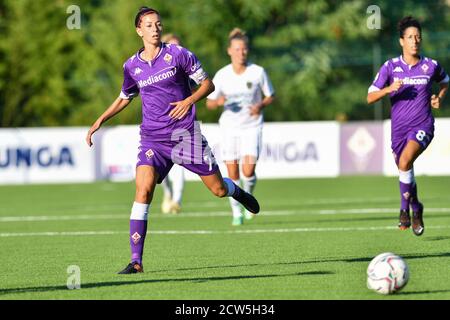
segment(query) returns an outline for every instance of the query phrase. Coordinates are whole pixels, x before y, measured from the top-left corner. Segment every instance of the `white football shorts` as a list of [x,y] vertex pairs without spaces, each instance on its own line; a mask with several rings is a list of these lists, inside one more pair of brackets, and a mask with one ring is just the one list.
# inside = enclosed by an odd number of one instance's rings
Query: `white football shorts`
[[239,160],[246,156],[253,156],[258,160],[262,146],[262,126],[257,126],[243,129],[239,128],[227,128],[221,127],[221,137],[220,144],[221,156],[223,161]]

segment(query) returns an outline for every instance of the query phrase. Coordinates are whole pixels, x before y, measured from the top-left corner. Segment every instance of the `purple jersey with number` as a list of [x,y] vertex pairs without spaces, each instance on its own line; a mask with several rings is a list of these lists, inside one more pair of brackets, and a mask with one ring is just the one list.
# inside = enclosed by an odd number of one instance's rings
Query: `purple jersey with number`
[[422,146],[426,148],[427,144],[431,141],[434,133],[434,118],[431,111],[431,104],[432,86],[433,82],[443,83],[448,81],[448,76],[438,62],[426,57],[421,57],[420,61],[414,66],[408,65],[401,56],[386,61],[377,74],[374,81],[369,89],[369,93],[380,90],[387,86],[391,85],[394,81],[398,79],[402,80],[402,85],[398,91],[390,93],[391,107],[391,130],[392,148],[396,154],[404,145],[404,141],[416,136],[419,143],[423,141]]
[[191,91],[189,83],[189,77],[198,84],[208,77],[195,55],[185,48],[180,46],[162,43],[158,55],[151,61],[144,61],[140,56],[142,49],[126,61],[124,65],[124,80],[120,97],[129,100],[140,93],[142,101],[142,114],[141,135],[153,141],[169,141],[174,131],[178,129],[185,129],[192,132],[195,119],[195,104],[183,119],[179,120],[174,119],[169,116],[170,111],[174,108],[170,103],[181,101],[191,95]]

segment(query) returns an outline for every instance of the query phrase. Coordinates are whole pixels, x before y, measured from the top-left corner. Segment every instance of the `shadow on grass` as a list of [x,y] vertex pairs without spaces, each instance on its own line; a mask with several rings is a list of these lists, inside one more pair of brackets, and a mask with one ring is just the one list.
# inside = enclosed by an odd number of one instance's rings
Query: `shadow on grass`
[[403,292],[399,292],[394,295],[408,295],[421,294],[425,294],[442,293],[450,293],[450,290],[426,290],[422,291],[417,291]]
[[[285,265],[310,264],[316,263],[339,262],[355,263],[356,262],[369,262],[375,257],[369,256],[371,257],[347,258],[339,258],[319,259],[298,261],[284,262],[280,262],[261,264],[255,264],[257,263],[249,264],[223,265],[211,266],[207,266],[188,268],[182,268],[162,270],[151,270],[152,273],[164,272],[173,271],[189,271],[210,269],[225,268],[253,267]],[[408,260],[413,259],[419,259],[439,257],[450,257],[450,252],[445,253],[438,253],[416,254],[398,254],[402,257]]]
[[[81,289],[99,288],[106,287],[111,287],[129,285],[159,283],[170,282],[186,282],[201,283],[211,281],[218,281],[235,280],[250,279],[273,278],[280,277],[325,275],[334,274],[334,272],[326,271],[312,271],[308,272],[303,272],[288,274],[275,274],[259,275],[237,276],[223,276],[199,278],[184,278],[162,279],[152,279],[121,281],[116,281],[92,283],[81,283]],[[65,290],[69,290],[66,285],[62,285],[58,286],[47,286],[33,287],[0,289],[0,295],[36,292],[47,292]],[[131,275],[122,275],[119,277],[128,277]],[[140,278],[146,274],[139,274]]]
[[[325,219],[306,219],[302,216],[295,217],[290,220],[291,223],[297,222],[302,223],[327,224],[337,222],[354,222],[383,221],[391,221],[393,226],[397,226],[398,220],[398,214],[396,213],[391,214],[385,213],[381,213],[372,215],[364,214],[364,216],[356,217],[354,216],[346,218],[336,218],[336,215],[323,215],[323,217],[330,216],[334,218]],[[283,220],[275,220],[271,219],[273,220],[258,221],[260,225],[283,225],[287,222]],[[426,220],[442,219],[442,215],[427,215]],[[374,216],[376,215],[384,215],[382,216]]]

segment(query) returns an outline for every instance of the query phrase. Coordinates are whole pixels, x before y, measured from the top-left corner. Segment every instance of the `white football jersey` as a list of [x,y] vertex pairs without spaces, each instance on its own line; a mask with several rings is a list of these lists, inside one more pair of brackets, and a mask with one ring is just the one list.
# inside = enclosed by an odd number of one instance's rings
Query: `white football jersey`
[[274,95],[274,90],[272,84],[265,71],[262,67],[255,64],[249,63],[245,71],[241,74],[236,74],[233,69],[231,64],[224,67],[217,72],[213,79],[215,87],[215,91],[210,94],[207,98],[213,100],[217,100],[220,96],[224,96],[226,100],[223,111],[219,120],[221,126],[232,128],[234,127],[238,128],[255,127],[262,125],[263,121],[262,111],[259,116],[250,116],[250,109],[251,106],[262,101],[264,96],[265,97]]

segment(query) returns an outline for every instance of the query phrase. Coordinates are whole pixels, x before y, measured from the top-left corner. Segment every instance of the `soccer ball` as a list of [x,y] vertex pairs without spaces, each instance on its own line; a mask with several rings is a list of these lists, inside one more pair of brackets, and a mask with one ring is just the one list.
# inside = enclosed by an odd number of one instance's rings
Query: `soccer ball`
[[409,278],[409,269],[407,264],[401,257],[390,252],[377,255],[370,263],[367,270],[367,287],[375,292],[386,295],[397,292],[407,285]]

